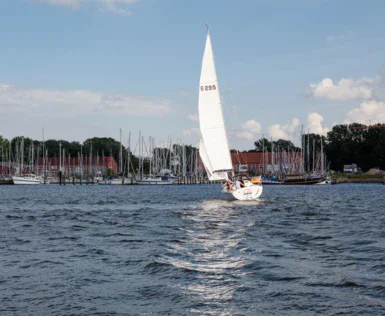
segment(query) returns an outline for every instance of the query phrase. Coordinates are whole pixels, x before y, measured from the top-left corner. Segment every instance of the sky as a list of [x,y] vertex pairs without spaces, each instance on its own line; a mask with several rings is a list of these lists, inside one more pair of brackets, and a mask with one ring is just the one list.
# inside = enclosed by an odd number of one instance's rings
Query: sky
[[198,104],[199,79],[206,36],[206,22],[210,27],[230,148],[251,149],[255,140],[264,137],[274,139],[285,138],[297,143],[301,130],[325,134],[336,124],[355,122],[370,124],[385,122],[385,21],[383,17],[385,2],[381,0],[355,1],[347,0],[227,0],[1,0],[0,5],[0,135],[9,138],[22,135],[41,140],[43,126],[45,139],[60,139],[82,141],[90,137],[112,137],[118,140],[121,127],[125,141],[131,130],[132,138],[138,137],[140,131],[146,137],[154,137],[157,142],[173,141],[196,145],[199,139]]

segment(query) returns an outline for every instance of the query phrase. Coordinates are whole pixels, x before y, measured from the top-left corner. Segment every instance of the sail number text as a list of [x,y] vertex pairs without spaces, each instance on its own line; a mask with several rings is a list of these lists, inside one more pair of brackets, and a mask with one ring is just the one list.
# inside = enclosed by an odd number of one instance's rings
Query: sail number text
[[201,91],[207,91],[214,90],[218,89],[216,87],[216,85],[205,85],[207,86],[202,86],[200,87]]

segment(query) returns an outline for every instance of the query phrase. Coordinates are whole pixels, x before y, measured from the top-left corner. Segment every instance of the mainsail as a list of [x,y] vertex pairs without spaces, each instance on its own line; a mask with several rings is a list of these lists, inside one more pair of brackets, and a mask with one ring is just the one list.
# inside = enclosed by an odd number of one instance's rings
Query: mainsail
[[226,133],[218,84],[210,35],[208,32],[202,66],[200,81],[199,100],[199,115],[201,138],[199,149],[201,159],[204,165],[210,180],[217,180],[228,179],[228,172],[233,170]]

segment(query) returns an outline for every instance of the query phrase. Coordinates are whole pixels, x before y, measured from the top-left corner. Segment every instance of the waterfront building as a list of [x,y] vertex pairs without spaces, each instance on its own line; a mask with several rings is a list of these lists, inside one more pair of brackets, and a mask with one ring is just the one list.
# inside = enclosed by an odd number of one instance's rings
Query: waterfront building
[[86,176],[105,175],[108,173],[113,174],[118,174],[118,166],[113,156],[107,156],[105,157],[91,157],[93,158],[83,157],[83,159],[67,157],[63,158],[60,161],[59,157],[45,158],[39,157],[34,165],[28,164],[21,165],[20,163],[11,163],[11,170],[9,170],[9,164],[4,163],[0,165],[0,177],[11,174],[26,174],[28,173],[43,174],[50,176],[57,176],[60,169],[63,174],[70,176],[74,175],[78,176],[82,175]]
[[58,174],[59,170],[61,170],[63,174],[71,176],[74,175],[91,175],[106,174],[109,172],[112,174],[118,174],[118,166],[113,156],[107,156],[105,157],[91,157],[93,158],[84,157],[81,159],[77,157],[70,157],[62,158],[61,160],[57,157],[49,158],[44,161],[43,162],[43,158],[39,158],[36,168],[36,173],[42,173],[46,174],[50,176],[54,176]]
[[346,173],[356,173],[358,172],[358,168],[356,164],[351,164],[349,165],[344,165],[343,168],[343,172]]
[[301,152],[273,152],[275,153],[267,152],[232,152],[231,155],[233,166],[234,172],[239,173],[248,173],[252,175],[261,174],[293,173],[299,173],[301,168]]

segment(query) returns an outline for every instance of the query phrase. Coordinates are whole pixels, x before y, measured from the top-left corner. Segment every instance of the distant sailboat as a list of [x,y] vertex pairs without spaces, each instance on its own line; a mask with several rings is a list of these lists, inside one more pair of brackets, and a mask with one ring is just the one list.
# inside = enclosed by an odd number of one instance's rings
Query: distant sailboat
[[243,188],[229,182],[228,172],[233,172],[232,162],[227,138],[217,77],[214,58],[211,41],[210,31],[208,30],[204,55],[203,57],[200,81],[199,98],[199,117],[201,137],[199,145],[199,153],[210,181],[222,180],[227,181],[227,185],[223,186],[222,192],[227,199],[250,200],[257,199],[262,193],[262,183],[254,184],[249,180],[245,178],[242,184]]

